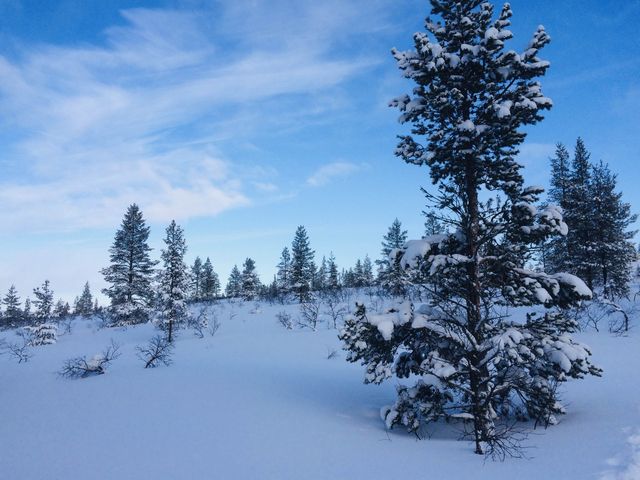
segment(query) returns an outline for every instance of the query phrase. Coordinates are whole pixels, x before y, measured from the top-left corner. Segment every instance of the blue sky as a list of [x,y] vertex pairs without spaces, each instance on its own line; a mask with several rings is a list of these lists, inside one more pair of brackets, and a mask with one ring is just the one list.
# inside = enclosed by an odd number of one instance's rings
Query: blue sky
[[[107,250],[127,204],[138,202],[152,228],[152,246],[159,250],[164,228],[174,217],[185,229],[189,246],[188,261],[209,255],[224,282],[233,264],[253,256],[264,281],[271,279],[282,247],[289,244],[297,225],[305,224],[318,256],[334,251],[340,266],[348,266],[366,253],[378,257],[381,237],[397,215],[413,237],[421,236],[423,199],[419,189],[429,184],[427,169],[406,165],[393,156],[396,135],[403,130],[387,101],[413,87],[399,75],[389,51],[391,47],[410,48],[412,33],[421,28],[429,7],[427,0],[269,0],[170,1],[2,0],[0,4],[0,220],[0,291],[15,283],[23,298],[47,277],[57,294],[72,300],[88,279],[96,290],[104,285],[98,271],[107,264]],[[545,120],[531,129],[521,154],[530,184],[547,184],[548,159],[557,140],[572,145],[580,134],[595,158],[609,162],[635,212],[640,201],[637,183],[640,146],[640,38],[637,31],[640,1],[564,0],[514,0],[512,49],[523,49],[538,24],[544,24],[553,40],[543,53],[552,65],[542,87],[556,104]]]

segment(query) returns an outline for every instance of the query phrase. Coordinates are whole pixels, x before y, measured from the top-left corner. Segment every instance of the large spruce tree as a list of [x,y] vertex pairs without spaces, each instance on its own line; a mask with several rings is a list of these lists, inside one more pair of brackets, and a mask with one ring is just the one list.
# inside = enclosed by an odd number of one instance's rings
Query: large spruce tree
[[173,220],[166,230],[166,235],[164,239],[165,247],[161,252],[162,268],[159,273],[158,291],[157,300],[161,325],[167,332],[167,339],[170,344],[173,340],[175,329],[184,323],[188,314],[186,301],[188,297],[189,277],[184,258],[187,249],[183,229]]
[[141,211],[135,203],[128,207],[120,228],[116,233],[114,241],[109,251],[110,255],[110,266],[102,270],[105,280],[111,285],[102,292],[110,298],[111,304],[110,310],[116,324],[139,323],[148,320],[149,312],[153,299],[153,291],[152,284],[154,272],[155,261],[151,260],[149,254],[152,249],[148,246],[149,228],[146,224]]
[[[412,94],[399,97],[390,103],[402,112],[399,122],[412,124],[411,134],[402,136],[395,153],[407,163],[429,166],[431,180],[438,188],[436,208],[446,213],[455,231],[411,241],[397,255],[406,271],[420,270],[423,275],[437,279],[437,289],[425,284],[430,300],[421,306],[405,301],[381,315],[369,315],[364,305],[360,305],[355,318],[348,320],[341,334],[350,361],[366,364],[366,382],[378,383],[392,376],[419,379],[413,387],[399,385],[397,402],[382,411],[387,427],[400,425],[417,434],[424,422],[461,419],[479,454],[518,454],[518,449],[510,435],[512,419],[528,418],[548,426],[563,409],[557,398],[557,385],[568,379],[601,372],[589,363],[590,350],[569,337],[576,324],[557,309],[590,297],[590,291],[580,279],[569,274],[548,274],[527,269],[532,246],[551,234],[567,232],[558,207],[536,208],[541,189],[526,187],[516,155],[525,135],[521,128],[542,120],[542,111],[551,107],[551,100],[545,97],[536,78],[544,74],[549,64],[537,56],[550,39],[540,26],[523,52],[505,49],[505,42],[511,39],[509,4],[505,4],[495,21],[492,4],[478,0],[432,0],[434,19],[427,19],[426,31],[414,34],[415,49],[404,52],[392,50],[402,72],[416,84]],[[511,318],[509,307],[539,307],[524,318]]]

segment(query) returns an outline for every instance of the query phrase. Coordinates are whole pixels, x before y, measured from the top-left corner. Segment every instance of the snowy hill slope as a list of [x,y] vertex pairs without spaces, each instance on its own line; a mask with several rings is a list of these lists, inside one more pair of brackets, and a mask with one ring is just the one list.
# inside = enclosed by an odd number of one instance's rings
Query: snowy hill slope
[[[393,402],[395,395],[393,382],[380,386],[362,385],[363,368],[346,362],[343,354],[327,360],[328,351],[341,348],[335,332],[322,325],[318,332],[282,329],[274,316],[285,307],[295,316],[298,306],[261,306],[256,314],[254,304],[223,304],[218,308],[222,326],[215,336],[197,340],[190,331],[180,331],[171,366],[145,370],[134,349],[156,333],[151,324],[125,329],[96,329],[93,321],[77,320],[72,334],[59,337],[58,344],[33,348],[34,358],[20,365],[6,356],[0,357],[0,436],[1,478],[20,480],[43,479],[374,479],[421,478],[444,479],[539,479],[640,478],[639,444],[640,420],[640,342],[636,335],[618,338],[605,333],[579,334],[577,338],[593,347],[594,361],[606,370],[603,377],[568,383],[563,396],[569,412],[558,425],[529,436],[529,459],[492,462],[473,454],[469,442],[457,441],[460,433],[455,426],[443,425],[431,430],[431,440],[418,440],[399,431],[387,432],[379,416],[380,407]],[[122,354],[105,375],[76,380],[59,379],[56,373],[68,357],[99,353],[112,339],[120,344]]]

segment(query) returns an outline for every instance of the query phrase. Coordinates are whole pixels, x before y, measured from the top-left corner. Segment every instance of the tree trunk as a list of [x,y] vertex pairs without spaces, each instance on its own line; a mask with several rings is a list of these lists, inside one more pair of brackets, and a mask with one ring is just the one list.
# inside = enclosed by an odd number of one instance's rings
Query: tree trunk
[[[481,290],[479,266],[477,259],[479,235],[479,210],[476,169],[474,159],[468,159],[466,168],[465,191],[467,198],[467,212],[468,217],[466,254],[470,260],[467,267],[467,289],[466,294],[467,326],[478,344],[482,342],[481,321]],[[483,454],[482,444],[486,436],[485,413],[483,387],[486,383],[482,377],[481,357],[480,352],[473,350],[469,356],[469,378],[472,395],[472,412],[474,419],[475,454]]]

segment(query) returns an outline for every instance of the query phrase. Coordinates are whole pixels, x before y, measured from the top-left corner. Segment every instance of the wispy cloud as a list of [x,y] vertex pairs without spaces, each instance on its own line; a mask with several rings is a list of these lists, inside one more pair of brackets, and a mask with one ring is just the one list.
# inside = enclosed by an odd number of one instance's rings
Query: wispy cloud
[[[0,166],[7,173],[0,182],[0,222],[10,230],[69,229],[113,225],[128,203],[137,201],[151,220],[214,215],[228,209],[250,205],[252,195],[278,191],[274,184],[254,181],[238,163],[218,149],[219,140],[233,138],[250,144],[251,132],[297,125],[301,117],[321,114],[336,106],[319,107],[317,100],[373,64],[368,58],[335,55],[333,46],[363,31],[364,27],[345,28],[362,13],[355,4],[334,1],[301,5],[290,1],[277,1],[269,7],[254,3],[249,9],[243,2],[221,2],[222,13],[139,9],[122,11],[126,24],[104,31],[105,44],[64,47],[47,45],[25,46],[19,59],[0,58],[0,121],[11,139],[0,152]],[[323,183],[322,177],[346,174],[345,165],[324,172],[311,183]],[[298,108],[290,109],[293,97]]]
[[345,162],[334,162],[322,166],[315,171],[307,180],[307,185],[314,187],[320,187],[329,183],[334,179],[351,175],[361,170],[364,166],[353,163]]

